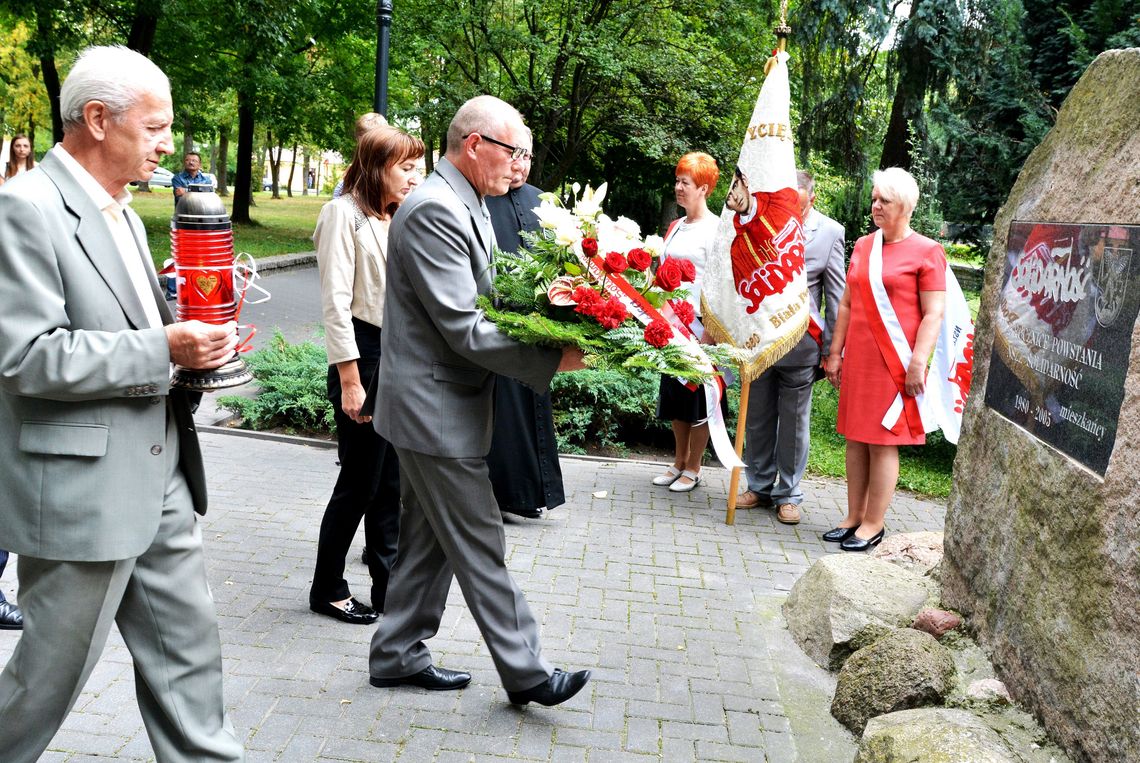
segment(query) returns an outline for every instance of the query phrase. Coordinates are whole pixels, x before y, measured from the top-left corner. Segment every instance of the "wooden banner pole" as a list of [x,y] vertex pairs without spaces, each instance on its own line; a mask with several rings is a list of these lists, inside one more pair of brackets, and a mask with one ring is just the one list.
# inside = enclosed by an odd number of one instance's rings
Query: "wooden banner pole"
[[[738,457],[742,457],[744,448],[747,412],[749,397],[750,382],[746,382],[741,373],[741,390],[736,431],[736,442],[735,449]],[[726,517],[725,521],[727,525],[733,525],[735,520],[736,502],[738,491],[741,469],[738,467],[733,469],[730,482]]]

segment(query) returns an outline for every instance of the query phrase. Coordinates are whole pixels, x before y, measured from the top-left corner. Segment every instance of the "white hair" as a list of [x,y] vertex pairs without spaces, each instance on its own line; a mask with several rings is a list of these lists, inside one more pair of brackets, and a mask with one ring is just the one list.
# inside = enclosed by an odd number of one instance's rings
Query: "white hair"
[[88,48],[80,53],[60,90],[60,103],[63,126],[66,132],[82,124],[84,120],[83,111],[86,103],[97,100],[105,104],[113,118],[119,118],[137,103],[143,95],[151,93],[169,94],[170,87],[168,78],[150,59],[123,46],[97,46]]
[[496,97],[488,95],[481,95],[468,100],[459,108],[449,126],[447,133],[447,152],[458,151],[465,137],[473,133],[497,132],[498,128],[516,120],[519,125],[523,124],[521,114],[510,104]]
[[904,169],[896,167],[891,167],[882,170],[874,171],[872,179],[873,187],[879,190],[881,196],[887,200],[901,202],[904,213],[909,216],[916,208],[920,195],[917,183],[912,175]]

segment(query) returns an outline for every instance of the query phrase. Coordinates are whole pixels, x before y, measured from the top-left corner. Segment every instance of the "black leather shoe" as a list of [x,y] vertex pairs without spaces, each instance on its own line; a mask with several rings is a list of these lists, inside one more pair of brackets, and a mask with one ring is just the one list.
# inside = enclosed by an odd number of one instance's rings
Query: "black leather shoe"
[[542,510],[538,508],[533,508],[531,509],[501,509],[501,513],[506,514],[510,514],[521,517],[532,519],[541,518],[543,514]]
[[405,685],[434,691],[455,690],[465,687],[471,680],[471,674],[466,672],[449,670],[430,665],[416,674],[400,678],[384,678],[370,677],[369,681],[372,686],[380,688],[391,688]]
[[374,623],[379,617],[378,612],[351,597],[343,610],[329,602],[316,602],[310,601],[310,611],[328,616],[346,623],[363,625]]
[[591,672],[587,670],[570,673],[557,668],[554,673],[546,681],[526,690],[515,692],[507,691],[508,697],[511,704],[524,705],[532,701],[547,706],[557,705],[573,697],[585,686],[591,676]]
[[858,526],[847,528],[837,527],[822,534],[822,540],[829,542],[843,542],[855,534]]
[[869,539],[863,539],[853,534],[840,543],[840,548],[845,551],[851,551],[856,552],[869,550],[878,544],[883,538],[885,534],[885,528]]
[[23,616],[18,606],[5,600],[0,602],[0,630],[22,630],[23,626]]

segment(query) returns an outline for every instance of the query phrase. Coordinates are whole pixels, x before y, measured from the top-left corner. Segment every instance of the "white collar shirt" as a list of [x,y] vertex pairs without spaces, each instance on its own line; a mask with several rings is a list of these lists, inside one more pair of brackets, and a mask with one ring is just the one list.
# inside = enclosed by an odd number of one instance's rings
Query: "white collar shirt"
[[129,279],[142,307],[150,328],[162,327],[163,323],[150,282],[151,276],[144,261],[142,252],[127,220],[126,209],[132,198],[130,192],[125,188],[113,198],[86,169],[58,143],[52,150],[81,188],[101,211],[115,244],[117,252],[127,272]]

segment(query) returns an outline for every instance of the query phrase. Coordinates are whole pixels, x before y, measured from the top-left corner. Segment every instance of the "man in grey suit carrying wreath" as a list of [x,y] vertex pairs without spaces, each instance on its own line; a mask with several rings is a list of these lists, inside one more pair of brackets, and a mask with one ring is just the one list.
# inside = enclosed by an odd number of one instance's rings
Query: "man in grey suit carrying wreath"
[[5,763],[31,763],[39,758],[77,700],[115,623],[133,659],[137,703],[158,762],[242,761],[243,751],[224,713],[220,643],[215,609],[207,584],[197,513],[206,512],[206,483],[188,393],[170,387],[171,363],[194,369],[216,368],[232,357],[237,342],[234,324],[173,323],[157,282],[141,220],[130,208],[129,181],[149,179],[162,156],[173,152],[171,95],[166,76],[147,58],[119,46],[86,49],[72,68],[59,93],[65,136],[34,169],[0,189],[0,488],[0,546],[18,554],[19,598],[24,617],[24,633],[0,676],[0,735]]
[[746,491],[737,497],[736,508],[776,507],[778,522],[797,525],[801,518],[800,508],[804,495],[800,484],[808,462],[813,384],[821,375],[821,358],[826,356],[845,284],[844,250],[845,232],[842,225],[814,208],[815,182],[809,173],[800,170],[797,174],[799,202],[804,235],[804,257],[813,321],[823,332],[808,331],[793,349],[751,383],[746,425]]
[[526,600],[505,567],[505,532],[484,459],[491,447],[494,374],[508,375],[539,391],[547,389],[555,372],[583,368],[581,352],[567,347],[561,350],[524,345],[501,334],[476,306],[476,296],[491,291],[493,231],[484,197],[505,194],[529,146],[522,118],[512,106],[491,96],[478,96],[460,107],[448,128],[446,153],[430,176],[403,204],[390,225],[384,324],[399,328],[385,335],[374,420],[378,432],[396,447],[400,460],[402,507],[397,559],[389,583],[386,610],[370,645],[370,683],[378,687],[413,686],[433,690],[459,689],[471,681],[470,673],[436,667],[424,641],[437,633],[453,575],[484,638],[511,703],[555,705],[572,697],[588,682],[590,671],[569,672],[553,669],[541,654],[537,624]]

